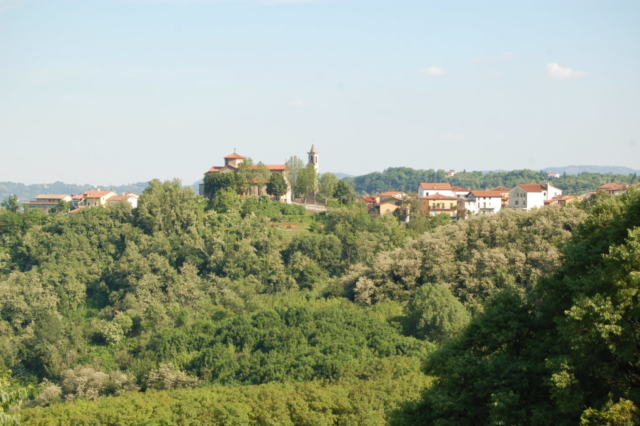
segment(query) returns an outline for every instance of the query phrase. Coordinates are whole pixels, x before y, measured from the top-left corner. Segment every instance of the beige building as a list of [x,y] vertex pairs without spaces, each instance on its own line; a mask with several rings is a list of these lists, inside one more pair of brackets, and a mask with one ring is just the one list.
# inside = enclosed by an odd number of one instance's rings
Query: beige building
[[80,207],[89,207],[106,206],[107,200],[112,197],[118,195],[112,191],[91,190],[84,193],[84,198],[79,204]]
[[137,208],[139,195],[134,193],[124,193],[121,195],[116,195],[109,197],[106,201],[107,205],[116,204],[122,202],[126,202],[130,204],[133,208]]
[[29,208],[36,208],[41,210],[48,213],[50,209],[57,206],[60,201],[71,202],[72,196],[68,194],[41,194],[35,197],[35,201],[26,202],[23,204]]
[[448,214],[452,217],[457,217],[458,213],[458,203],[459,199],[457,197],[435,193],[437,194],[419,198],[420,202],[420,212],[422,216],[435,216],[442,213]]

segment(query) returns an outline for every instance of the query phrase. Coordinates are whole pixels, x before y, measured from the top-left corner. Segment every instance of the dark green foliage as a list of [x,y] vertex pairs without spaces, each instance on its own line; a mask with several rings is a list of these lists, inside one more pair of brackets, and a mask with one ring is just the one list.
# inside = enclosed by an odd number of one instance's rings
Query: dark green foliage
[[287,193],[287,184],[285,180],[281,174],[277,173],[272,173],[267,184],[266,190],[268,194],[273,196],[278,199]]
[[540,280],[530,303],[512,291],[499,292],[485,307],[485,311],[472,320],[461,336],[430,356],[424,371],[437,377],[435,386],[425,391],[421,402],[409,405],[397,415],[393,424],[473,425],[478,424],[561,425],[626,425],[637,424],[640,389],[638,362],[640,353],[637,343],[640,338],[640,301],[638,297],[640,262],[640,193],[633,191],[622,197],[602,197],[589,208],[589,216],[563,250],[563,261],[557,271]]
[[343,204],[350,202],[355,198],[355,194],[353,189],[345,180],[341,180],[335,183],[332,196],[337,199]]
[[208,198],[214,198],[223,190],[230,190],[235,192],[237,191],[236,186],[237,185],[236,178],[236,173],[230,172],[223,173],[217,172],[219,173],[207,173],[204,177],[204,183],[205,193]]

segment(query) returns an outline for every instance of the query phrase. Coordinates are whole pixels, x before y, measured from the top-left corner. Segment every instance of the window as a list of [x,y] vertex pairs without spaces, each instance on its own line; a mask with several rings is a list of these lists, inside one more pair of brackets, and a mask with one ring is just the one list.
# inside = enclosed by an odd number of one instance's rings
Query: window
[[519,201],[517,199],[515,202],[516,207],[517,206],[519,205]]

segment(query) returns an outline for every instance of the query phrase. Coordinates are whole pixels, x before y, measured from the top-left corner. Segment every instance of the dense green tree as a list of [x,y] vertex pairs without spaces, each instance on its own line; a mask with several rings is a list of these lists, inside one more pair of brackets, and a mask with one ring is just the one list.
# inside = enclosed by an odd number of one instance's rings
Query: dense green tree
[[355,198],[355,194],[353,190],[349,184],[343,180],[339,180],[334,187],[333,197],[338,199],[343,204],[350,202]]
[[308,164],[307,166],[299,170],[298,172],[296,184],[296,195],[305,199],[305,203],[309,197],[313,197],[317,191],[317,185],[318,179],[316,170],[313,164]]
[[446,287],[436,284],[425,284],[413,293],[406,308],[408,323],[411,334],[435,342],[440,342],[453,337],[466,326],[470,318],[465,308]]
[[209,199],[215,197],[223,190],[231,190],[235,192],[237,191],[236,172],[227,172],[223,173],[217,172],[219,173],[207,173],[204,178],[205,194]]
[[333,197],[334,191],[335,191],[335,187],[339,181],[336,175],[331,173],[325,173],[320,176],[318,194],[322,199],[326,200]]
[[267,184],[266,188],[267,194],[268,194],[274,197],[279,201],[280,197],[284,196],[287,192],[288,188],[287,184],[284,178],[281,174],[277,173],[272,173]]

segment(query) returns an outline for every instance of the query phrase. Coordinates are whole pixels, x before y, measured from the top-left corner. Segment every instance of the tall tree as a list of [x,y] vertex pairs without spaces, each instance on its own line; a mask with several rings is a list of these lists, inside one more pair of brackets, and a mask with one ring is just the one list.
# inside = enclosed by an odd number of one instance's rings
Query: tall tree
[[298,174],[300,170],[304,168],[304,164],[303,160],[296,156],[292,156],[285,163],[288,167],[288,180],[292,188],[295,197],[299,196],[297,189]]
[[233,191],[237,191],[236,174],[235,172],[228,172],[222,173],[218,172],[216,173],[209,173],[205,174],[204,180],[205,190],[205,195],[209,198],[216,197],[219,192],[224,189],[232,189]]
[[302,196],[306,202],[308,198],[314,196],[317,191],[316,182],[317,184],[317,174],[315,168],[313,164],[308,164],[305,168],[301,169],[298,173],[296,187],[297,195]]
[[339,181],[336,175],[331,173],[324,173],[319,180],[319,194],[325,201],[330,198],[332,198],[334,193],[335,187]]
[[251,192],[252,180],[254,173],[254,165],[253,161],[250,157],[246,157],[243,161],[238,168],[237,175],[237,182],[238,193],[242,195],[247,195]]
[[335,184],[333,196],[341,201],[341,203],[345,204],[351,201],[355,198],[355,194],[352,187],[343,180],[341,180]]

